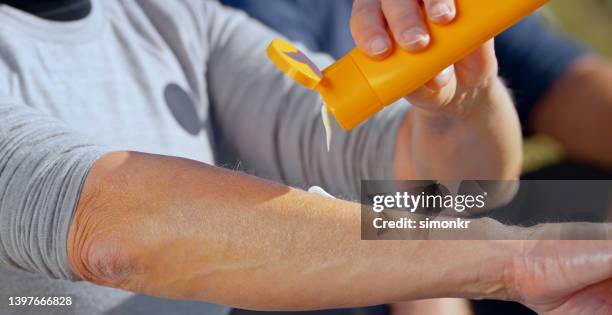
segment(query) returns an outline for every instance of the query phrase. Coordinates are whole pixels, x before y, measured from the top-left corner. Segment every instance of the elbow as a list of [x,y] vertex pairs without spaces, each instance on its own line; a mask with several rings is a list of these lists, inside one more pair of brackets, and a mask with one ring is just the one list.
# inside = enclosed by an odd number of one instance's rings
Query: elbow
[[97,221],[90,217],[85,220],[78,220],[83,219],[84,214],[77,215],[71,228],[68,243],[68,257],[73,271],[80,279],[100,285],[117,288],[127,288],[131,279],[136,272],[136,265],[134,255],[129,249],[128,243],[106,226]]
[[135,261],[132,256],[121,241],[110,238],[105,239],[98,239],[90,241],[79,256],[79,261],[81,268],[77,269],[83,271],[80,275],[83,279],[101,285],[118,288],[126,288],[135,273]]
[[82,188],[79,200],[75,210],[69,231],[67,247],[69,263],[78,278],[104,286],[119,288],[126,288],[136,271],[135,254],[130,248],[129,237],[121,231],[126,231],[126,227],[118,219],[117,215],[110,210],[114,208],[113,204],[104,200],[109,200],[108,196],[104,196],[103,182],[98,163],[91,170]]

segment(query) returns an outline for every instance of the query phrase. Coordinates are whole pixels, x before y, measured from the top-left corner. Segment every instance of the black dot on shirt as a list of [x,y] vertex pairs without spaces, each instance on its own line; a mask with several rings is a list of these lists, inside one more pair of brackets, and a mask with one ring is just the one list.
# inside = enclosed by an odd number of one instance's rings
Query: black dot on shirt
[[172,83],[165,87],[164,94],[165,100],[168,107],[176,120],[189,134],[198,135],[202,129],[202,123],[200,120],[192,98],[185,90],[176,84]]

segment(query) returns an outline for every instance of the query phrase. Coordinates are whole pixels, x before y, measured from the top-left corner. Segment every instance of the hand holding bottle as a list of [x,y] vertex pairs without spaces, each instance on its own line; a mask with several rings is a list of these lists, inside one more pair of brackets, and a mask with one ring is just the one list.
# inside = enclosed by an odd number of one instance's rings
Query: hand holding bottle
[[[351,22],[351,29],[358,49],[371,58],[378,60],[387,58],[399,60],[397,49],[409,52],[401,56],[409,65],[411,78],[424,73],[420,67],[425,60],[438,62],[444,59],[452,59],[456,56],[466,56],[438,74],[431,72],[432,79],[415,90],[405,97],[411,104],[420,109],[409,112],[398,135],[395,165],[396,177],[400,179],[450,178],[509,179],[517,178],[521,168],[521,138],[519,121],[509,92],[498,75],[498,67],[493,40],[485,41],[547,1],[542,0],[534,1],[503,1],[496,3],[473,0],[460,2],[453,0],[355,0]],[[481,14],[490,14],[485,19]]]
[[[351,22],[351,30],[358,48],[372,58],[385,58],[392,50],[394,41],[402,49],[413,52],[418,52],[428,47],[432,40],[427,22],[435,24],[443,25],[453,22],[457,14],[457,8],[454,0],[424,0],[423,8],[419,0],[355,0]],[[463,59],[440,73],[430,81],[407,97],[412,104],[429,111],[448,110],[456,114],[465,114],[475,102],[468,102],[486,92],[486,88],[497,80],[497,72],[498,68],[492,39]]]

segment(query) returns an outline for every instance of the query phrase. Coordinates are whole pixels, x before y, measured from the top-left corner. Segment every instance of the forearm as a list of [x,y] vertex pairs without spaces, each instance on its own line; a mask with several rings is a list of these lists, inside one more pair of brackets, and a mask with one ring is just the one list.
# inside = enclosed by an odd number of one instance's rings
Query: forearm
[[[502,296],[506,293],[504,268],[518,243],[507,242],[367,241],[360,241],[360,206],[342,201],[328,199],[255,178],[186,160],[131,153],[113,153],[97,162],[87,179],[72,226],[69,239],[69,254],[73,268],[82,277],[95,283],[163,297],[202,300],[241,307],[263,309],[305,309],[360,305],[445,296]],[[436,271],[423,273],[423,268]]]
[[474,95],[464,95],[464,106],[471,107],[464,115],[427,112],[419,109],[414,109],[408,113],[399,133],[396,146],[395,165],[397,177],[401,179],[490,179],[515,179],[519,176],[522,160],[520,127],[511,97],[500,79],[496,78],[482,90],[474,92]]
[[612,145],[608,136],[612,133],[612,125],[609,120],[612,116],[612,90],[608,87],[612,79],[612,63],[600,57],[593,55],[587,55],[576,60],[570,67],[565,75],[561,77],[538,104],[532,115],[532,123],[535,130],[549,135],[557,139],[564,146],[571,157],[612,169]]

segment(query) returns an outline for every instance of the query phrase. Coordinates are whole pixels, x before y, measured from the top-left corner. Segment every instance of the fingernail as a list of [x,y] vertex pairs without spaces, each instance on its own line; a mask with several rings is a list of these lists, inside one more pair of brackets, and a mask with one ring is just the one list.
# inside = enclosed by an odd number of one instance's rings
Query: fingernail
[[429,44],[430,37],[424,29],[416,27],[418,28],[413,28],[405,31],[401,36],[401,43],[404,48],[412,50],[416,50],[424,48]]
[[453,13],[451,9],[447,4],[440,3],[435,5],[430,8],[429,13],[430,18],[437,19],[435,20],[441,19],[453,17],[452,16]]
[[372,55],[379,55],[385,52],[389,49],[390,44],[389,41],[381,37],[378,37],[371,41],[369,49],[369,53]]
[[454,66],[449,66],[440,73],[440,76],[444,78],[446,78],[452,76],[454,73]]
[[439,73],[434,79],[435,84],[440,88],[445,87],[443,86],[447,85],[451,78],[454,73],[454,67],[450,66]]
[[448,84],[448,83],[455,72],[455,67],[451,66],[450,66],[439,73],[435,80],[437,81],[440,86],[442,86]]

